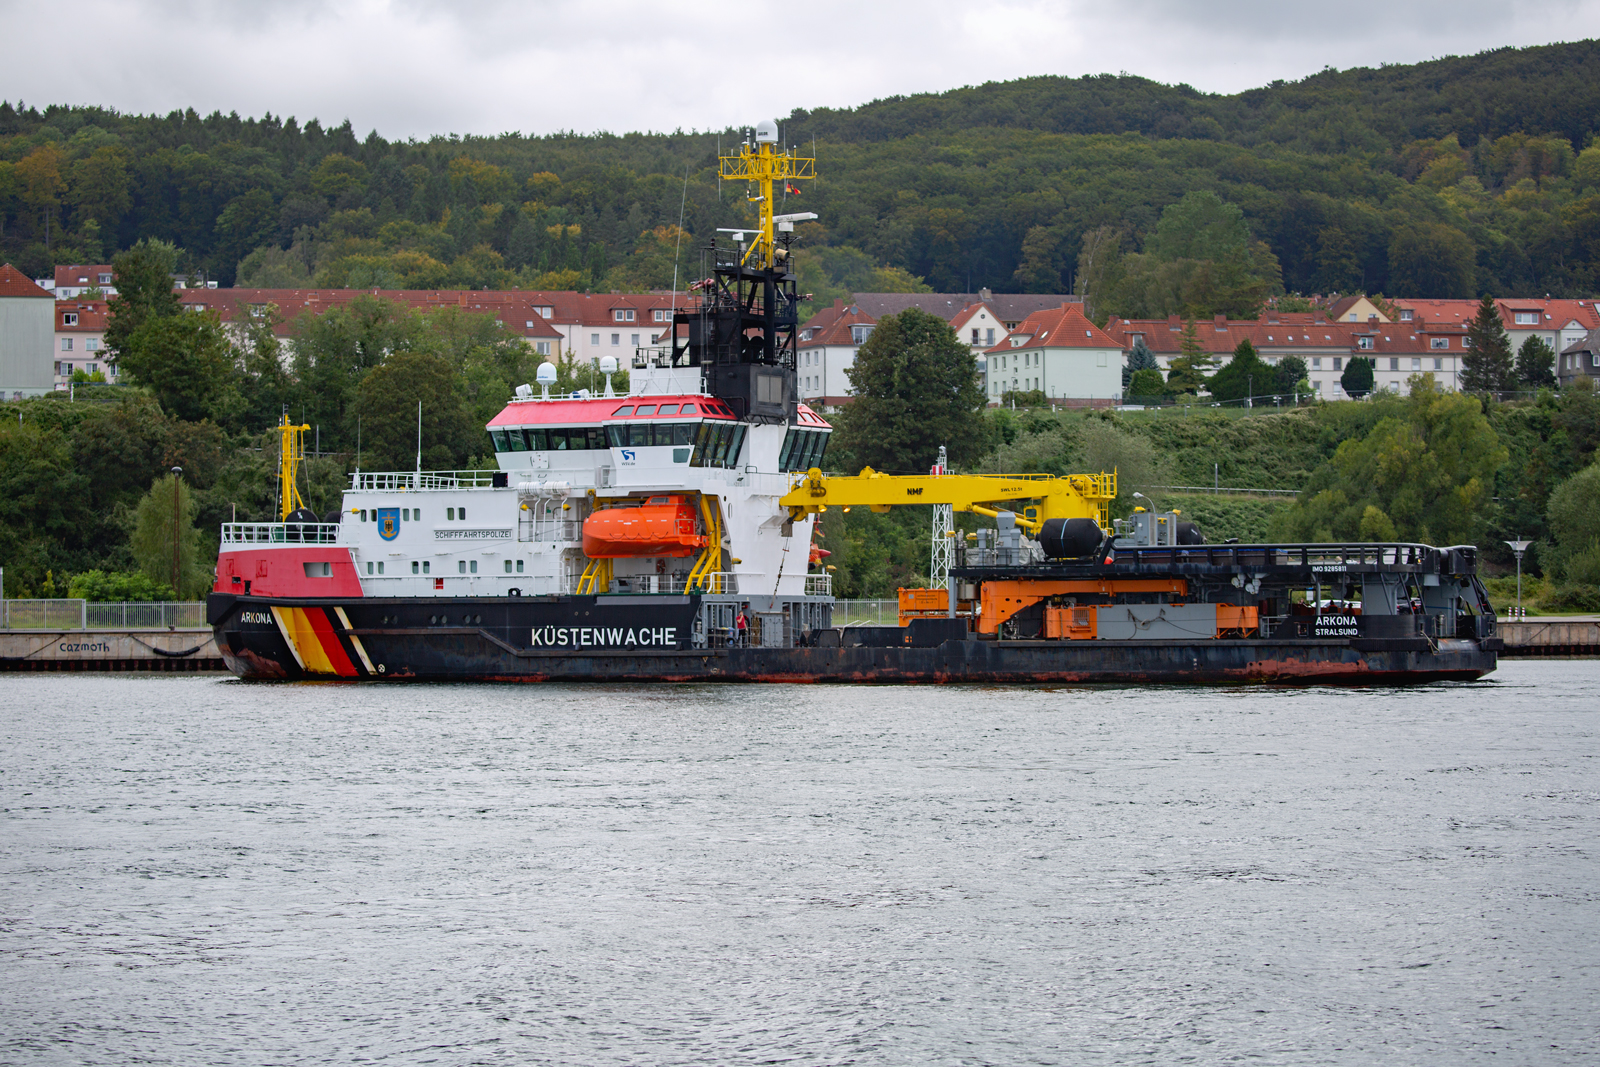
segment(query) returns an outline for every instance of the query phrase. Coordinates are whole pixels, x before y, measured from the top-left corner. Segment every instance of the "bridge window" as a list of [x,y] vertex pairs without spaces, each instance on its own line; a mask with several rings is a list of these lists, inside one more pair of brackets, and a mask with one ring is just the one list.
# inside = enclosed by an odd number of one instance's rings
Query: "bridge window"
[[780,469],[786,472],[804,470],[820,465],[830,434],[824,431],[792,429],[787,432],[781,451],[779,463]]

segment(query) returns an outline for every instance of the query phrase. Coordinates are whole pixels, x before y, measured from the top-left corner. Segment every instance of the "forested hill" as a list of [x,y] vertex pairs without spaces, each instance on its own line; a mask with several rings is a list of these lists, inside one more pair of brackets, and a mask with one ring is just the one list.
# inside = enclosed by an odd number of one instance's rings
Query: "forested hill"
[[[1096,314],[1245,313],[1272,292],[1376,291],[1417,297],[1532,294],[1591,295],[1600,284],[1600,42],[1586,41],[1369,69],[1330,71],[1233,95],[1211,95],[1130,76],[1044,77],[882,101],[847,110],[798,111],[783,120],[785,141],[816,148],[822,180],[804,189],[800,206],[819,212],[822,222],[802,227],[804,286],[824,301],[849,290],[1087,290]],[[415,287],[655,288],[698,268],[692,252],[678,261],[680,203],[688,250],[717,227],[747,224],[743,196],[716,181],[715,156],[737,133],[442,137],[403,143],[309,120],[181,112],[140,117],[94,108],[0,104],[0,257],[38,276],[56,262],[101,262],[145,236],[179,245],[186,265],[226,284]]]
[[1557,133],[1581,149],[1600,124],[1600,40],[1518,49],[1504,48],[1468,57],[1453,56],[1418,64],[1322,71],[1292,84],[1283,82],[1233,95],[1204,94],[1186,85],[1169,86],[1135,76],[1103,74],[1079,78],[1039,77],[879,101],[855,109],[796,111],[787,122],[789,140],[885,141],[926,133],[1005,128],[1065,134],[1139,134],[1149,138],[1219,140],[1250,146],[1269,142],[1311,152],[1358,150],[1399,152],[1409,141],[1455,136],[1463,146],[1520,132]]

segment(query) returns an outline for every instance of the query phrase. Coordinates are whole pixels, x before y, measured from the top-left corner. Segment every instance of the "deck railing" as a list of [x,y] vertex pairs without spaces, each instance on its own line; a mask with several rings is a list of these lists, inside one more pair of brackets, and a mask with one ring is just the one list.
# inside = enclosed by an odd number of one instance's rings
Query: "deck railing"
[[221,543],[223,547],[245,544],[300,543],[332,544],[337,542],[340,525],[336,523],[225,523],[221,529]]
[[452,471],[390,472],[355,472],[351,474],[351,489],[355,491],[387,491],[396,492],[430,490],[479,489],[495,488],[496,474],[501,487],[505,487],[508,481],[506,472],[495,470],[457,470]]
[[810,596],[831,596],[832,575],[825,573],[819,574],[806,574],[805,595]]

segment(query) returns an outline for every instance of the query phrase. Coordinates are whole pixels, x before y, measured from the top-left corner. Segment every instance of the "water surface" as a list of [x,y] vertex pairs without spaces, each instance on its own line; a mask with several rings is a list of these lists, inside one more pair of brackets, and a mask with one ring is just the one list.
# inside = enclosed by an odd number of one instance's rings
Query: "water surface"
[[1600,663],[1510,661],[1485,683],[1400,690],[702,686],[253,685],[211,677],[0,675],[0,1063],[181,1064],[542,1064],[1571,1063],[1600,1054],[1597,929]]

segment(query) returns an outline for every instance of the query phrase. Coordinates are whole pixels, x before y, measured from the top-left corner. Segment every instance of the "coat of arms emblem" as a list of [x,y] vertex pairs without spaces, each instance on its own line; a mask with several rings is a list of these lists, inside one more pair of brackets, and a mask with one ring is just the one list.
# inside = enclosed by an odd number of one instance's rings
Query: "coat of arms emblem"
[[386,540],[392,540],[396,538],[400,529],[400,508],[379,508],[377,512],[377,520],[380,536]]

